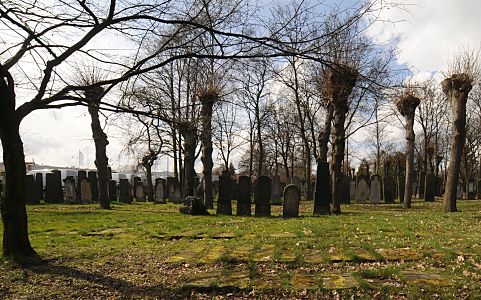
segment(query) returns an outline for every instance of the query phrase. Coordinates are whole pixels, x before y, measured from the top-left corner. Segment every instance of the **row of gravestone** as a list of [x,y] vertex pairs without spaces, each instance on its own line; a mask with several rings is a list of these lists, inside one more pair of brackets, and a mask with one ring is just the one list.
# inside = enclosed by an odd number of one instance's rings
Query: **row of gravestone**
[[[259,176],[254,184],[254,204],[255,208],[254,212],[255,216],[271,216],[272,190],[273,180],[267,176]],[[237,215],[242,216],[248,216],[252,214],[252,201],[251,197],[252,183],[250,176],[239,176],[237,184],[238,188],[237,203]],[[219,177],[219,193],[217,203],[217,214],[222,215],[232,215],[232,178],[228,175],[223,175]],[[293,184],[288,184],[283,191],[283,217],[299,217],[300,190],[298,186]]]

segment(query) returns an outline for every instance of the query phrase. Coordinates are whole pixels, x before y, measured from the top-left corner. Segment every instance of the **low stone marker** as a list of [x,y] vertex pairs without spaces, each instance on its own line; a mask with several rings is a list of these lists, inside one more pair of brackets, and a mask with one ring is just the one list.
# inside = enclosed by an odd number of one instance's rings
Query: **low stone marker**
[[90,203],[93,201],[92,198],[91,188],[89,180],[85,178],[83,178],[80,183],[80,194],[82,203]]
[[296,185],[292,185],[292,184],[285,187],[283,197],[284,198],[283,205],[283,217],[286,218],[298,217],[299,215],[300,193],[299,189]]
[[112,201],[117,201],[117,182],[114,180],[110,179],[108,183],[109,200]]
[[154,202],[156,203],[165,204],[166,202],[166,182],[165,180],[161,178],[157,178],[156,181],[155,189],[155,193]]
[[78,201],[76,189],[76,183],[74,178],[72,177],[67,177],[65,180],[65,194],[66,202],[70,204],[74,204],[79,202]]
[[40,198],[36,190],[35,180],[33,175],[26,175],[25,178],[25,192],[27,203],[28,204],[33,204],[31,205],[40,204]]
[[119,184],[119,200],[120,202],[129,204],[132,203],[132,196],[131,192],[130,183],[128,179],[120,179]]
[[270,203],[271,195],[271,179],[266,176],[260,176],[257,180],[256,190],[254,199],[255,205],[255,216],[271,216],[271,207]]
[[251,214],[251,181],[250,177],[246,176],[240,176],[238,182],[239,192],[239,196],[237,202],[237,215],[240,216],[250,216]]
[[135,186],[135,194],[136,202],[145,202],[146,200],[145,194],[144,191],[144,187],[142,181],[136,181]]
[[381,176],[377,175],[373,175],[371,178],[370,197],[370,203],[381,203],[382,185],[382,180]]
[[281,197],[281,191],[280,180],[280,176],[276,174],[272,178],[272,183],[271,200],[271,204],[274,205],[280,205],[282,204]]
[[231,197],[232,181],[230,175],[223,175],[219,177],[219,193],[217,205],[217,214],[230,215],[232,215]]
[[314,197],[314,214],[319,215],[330,214],[330,208],[331,198],[332,198],[330,185],[329,162],[319,161],[317,165],[316,179]]
[[357,183],[355,199],[356,199],[356,203],[365,203],[368,201],[370,194],[369,180],[366,175],[358,175],[357,178]]

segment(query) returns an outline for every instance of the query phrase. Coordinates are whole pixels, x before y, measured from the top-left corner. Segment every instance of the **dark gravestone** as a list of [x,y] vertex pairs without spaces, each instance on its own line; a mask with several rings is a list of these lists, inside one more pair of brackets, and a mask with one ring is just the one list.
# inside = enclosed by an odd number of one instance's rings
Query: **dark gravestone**
[[136,197],[137,187],[138,186],[137,183],[140,182],[142,183],[142,179],[140,177],[136,176],[132,178],[134,179],[133,180],[131,188],[132,188],[132,194],[134,198]]
[[179,208],[180,213],[192,215],[209,215],[209,213],[202,200],[200,197],[190,196],[189,196],[184,199],[184,206]]
[[283,195],[283,217],[285,218],[289,218],[298,217],[299,215],[300,193],[300,192],[299,188],[295,185],[289,185],[285,187]]
[[173,177],[167,177],[166,182],[166,197],[169,198],[170,196],[169,194],[174,181],[175,181],[175,178]]
[[112,168],[111,167],[107,167],[108,178],[109,180],[112,179]]
[[88,174],[88,179],[90,183],[92,198],[93,201],[98,201],[99,195],[98,180],[96,171],[89,171]]
[[256,189],[254,198],[255,206],[255,216],[271,216],[271,207],[270,203],[271,195],[271,179],[266,176],[260,176],[257,180]]
[[281,192],[280,180],[280,176],[276,174],[272,178],[272,183],[271,200],[271,204],[274,205],[280,205],[282,204],[281,197],[282,197]]
[[34,175],[25,175],[25,189],[26,203],[35,205],[36,204],[40,204],[40,199],[38,196],[38,194],[35,189],[35,182]]
[[112,202],[113,201],[117,201],[117,182],[114,180],[110,179],[108,183],[109,200]]
[[434,174],[433,174],[430,173],[425,176],[425,185],[424,200],[429,202],[433,202],[435,201],[436,187],[436,178]]
[[47,203],[54,204],[63,202],[63,195],[61,185],[61,181],[60,183],[56,182],[59,181],[60,177],[55,173],[46,173],[46,180],[45,201]]
[[238,187],[237,182],[234,181],[236,180],[231,180],[231,199],[233,200],[237,200],[238,196]]
[[331,192],[330,184],[329,163],[322,161],[318,161],[317,166],[316,179],[314,197],[314,211],[313,213],[317,215],[330,214],[330,205],[332,197]]
[[476,183],[474,180],[470,179],[471,180],[468,180],[466,189],[467,191],[467,199],[470,200],[474,200],[476,197]]
[[213,189],[212,187],[213,199],[218,194],[219,190],[219,181],[217,180],[213,180],[212,185]]
[[341,184],[341,189],[340,194],[341,200],[340,198],[340,203],[345,204],[350,204],[350,177],[346,175],[342,175]]
[[246,176],[240,176],[239,178],[238,185],[239,193],[237,201],[237,215],[240,216],[250,216],[251,214],[251,181],[250,177]]
[[395,203],[396,193],[396,187],[394,179],[390,176],[386,176],[383,183],[384,185],[384,202],[390,204]]
[[356,193],[355,197],[356,203],[366,203],[368,200],[370,196],[370,192],[369,179],[367,175],[361,174],[357,176]]
[[142,181],[136,181],[135,184],[135,194],[136,202],[144,202],[146,201],[145,197],[144,188]]
[[402,203],[403,203],[404,199],[405,189],[405,178],[403,173],[401,176],[398,176],[398,194],[399,202]]
[[35,176],[35,190],[39,199],[44,199],[44,195],[43,178],[43,174],[41,173],[37,173]]
[[72,204],[78,203],[77,193],[76,188],[76,183],[74,178],[70,176],[68,176],[65,180],[65,198],[67,203]]
[[[441,177],[437,177],[436,180],[436,196],[441,197],[443,196],[443,179]],[[481,199],[480,197],[479,199]]]
[[419,172],[418,182],[417,189],[417,198],[422,199],[424,199],[425,183],[426,174],[424,171],[420,171],[422,172]]
[[477,194],[476,198],[479,200],[481,200],[481,180],[477,180]]
[[80,194],[81,188],[80,184],[82,179],[86,179],[87,177],[87,171],[83,170],[79,170],[77,173],[77,188],[78,194],[77,192],[77,197],[80,203],[81,192]]
[[119,184],[119,201],[123,203],[132,203],[132,197],[130,183],[128,180],[129,179],[120,179]]
[[64,201],[63,189],[62,182],[62,178],[61,171],[59,170],[52,170],[52,173],[55,174],[55,182],[56,186],[57,198],[59,202],[57,203],[63,203]]
[[232,181],[230,175],[223,175],[219,177],[219,194],[217,204],[217,214],[230,215],[232,215],[231,197],[232,185],[233,187]]
[[157,178],[156,180],[155,189],[154,203],[158,203],[165,204],[166,202],[166,182],[165,180],[161,178]]

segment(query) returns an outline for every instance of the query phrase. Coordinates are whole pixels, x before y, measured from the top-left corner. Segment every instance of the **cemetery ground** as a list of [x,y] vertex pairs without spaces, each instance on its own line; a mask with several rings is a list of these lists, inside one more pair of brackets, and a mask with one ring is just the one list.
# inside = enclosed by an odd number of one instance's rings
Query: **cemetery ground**
[[451,298],[456,299],[481,298],[481,201],[459,201],[459,213],[444,214],[441,208],[441,199],[434,203],[415,201],[412,209],[404,210],[400,204],[381,205],[344,205],[342,215],[312,216],[312,203],[301,202],[301,218],[283,220],[281,206],[273,206],[273,217],[267,218],[227,216],[195,216],[183,215],[178,212],[179,205],[169,204],[136,203],[128,205],[115,202],[112,210],[100,210],[97,205],[46,205],[28,206],[31,243],[42,258],[42,262],[31,262],[23,265],[1,258],[0,277],[0,299],[76,299],[135,298],[139,299],[218,298],[352,298]]

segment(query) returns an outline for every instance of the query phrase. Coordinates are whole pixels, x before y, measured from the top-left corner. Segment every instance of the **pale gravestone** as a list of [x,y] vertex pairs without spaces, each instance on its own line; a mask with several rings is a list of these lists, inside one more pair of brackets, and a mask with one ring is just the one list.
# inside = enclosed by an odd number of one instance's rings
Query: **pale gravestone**
[[284,194],[283,209],[283,217],[285,218],[289,218],[298,217],[299,215],[300,193],[300,192],[299,188],[295,185],[290,185],[286,186],[284,190]]
[[434,174],[429,173],[429,174],[426,175],[425,180],[425,185],[424,200],[429,202],[433,202],[435,201],[436,189],[436,178]]
[[271,200],[271,204],[274,205],[280,205],[282,204],[281,197],[282,197],[281,192],[280,180],[280,176],[276,174],[272,178],[272,183]]
[[417,198],[422,199],[424,199],[425,185],[426,172],[422,171],[420,172],[419,173],[417,189]]
[[370,203],[381,203],[382,185],[382,179],[380,175],[374,175],[371,177],[370,196]]
[[251,181],[250,177],[246,176],[240,176],[238,182],[239,194],[237,202],[237,215],[240,216],[250,216],[251,214]]
[[135,194],[136,202],[144,202],[146,201],[145,197],[144,188],[142,181],[136,181],[135,185]]
[[395,203],[396,193],[396,187],[394,179],[390,176],[386,176],[384,179],[384,197],[385,203]]
[[462,184],[458,184],[457,186],[457,190],[456,197],[458,199],[462,199],[463,195],[463,188]]
[[35,180],[34,175],[26,175],[25,178],[25,194],[27,202],[27,204],[31,204],[35,205],[36,204],[40,204],[40,199],[36,190]]
[[178,204],[182,203],[181,189],[180,184],[177,180],[174,179],[172,183],[171,188],[169,191],[169,200],[174,203]]
[[82,203],[88,203],[92,202],[92,196],[90,183],[87,178],[83,178],[80,183],[80,195]]
[[219,177],[219,194],[217,204],[217,214],[228,215],[232,215],[231,196],[232,186],[232,181],[230,175],[223,175]]
[[65,183],[65,194],[66,202],[70,204],[78,203],[78,199],[77,196],[75,179],[74,178],[69,176],[69,177],[66,178]]
[[350,195],[350,199],[351,201],[355,201],[356,189],[356,181],[357,180],[354,179],[350,180],[349,191]]
[[128,203],[126,204],[132,203],[132,197],[130,183],[128,179],[120,179],[119,184],[119,201],[123,203]]
[[255,203],[255,216],[271,216],[271,207],[270,203],[271,195],[271,179],[266,176],[260,176],[257,180],[255,195],[254,199]]
[[117,182],[114,180],[110,179],[108,182],[108,187],[109,199],[112,203],[112,201],[117,201]]
[[332,197],[331,192],[330,183],[329,164],[328,162],[320,161],[317,164],[316,179],[314,197],[314,214],[319,215],[330,214],[330,205]]
[[165,180],[161,178],[157,178],[156,180],[155,191],[155,198],[154,202],[157,203],[165,204],[166,202],[166,182]]
[[470,200],[474,200],[476,196],[476,185],[474,180],[469,180],[467,184],[467,199]]
[[80,190],[81,192],[81,186],[80,186],[82,179],[86,179],[87,177],[87,171],[83,170],[79,170],[77,173],[77,198],[78,202],[81,202],[81,195]]
[[298,176],[294,176],[290,178],[291,184],[292,184],[296,185],[299,189],[301,188],[301,184],[300,180]]
[[356,193],[355,197],[356,203],[365,203],[369,200],[370,192],[369,181],[366,175],[358,175],[357,178],[357,182]]

